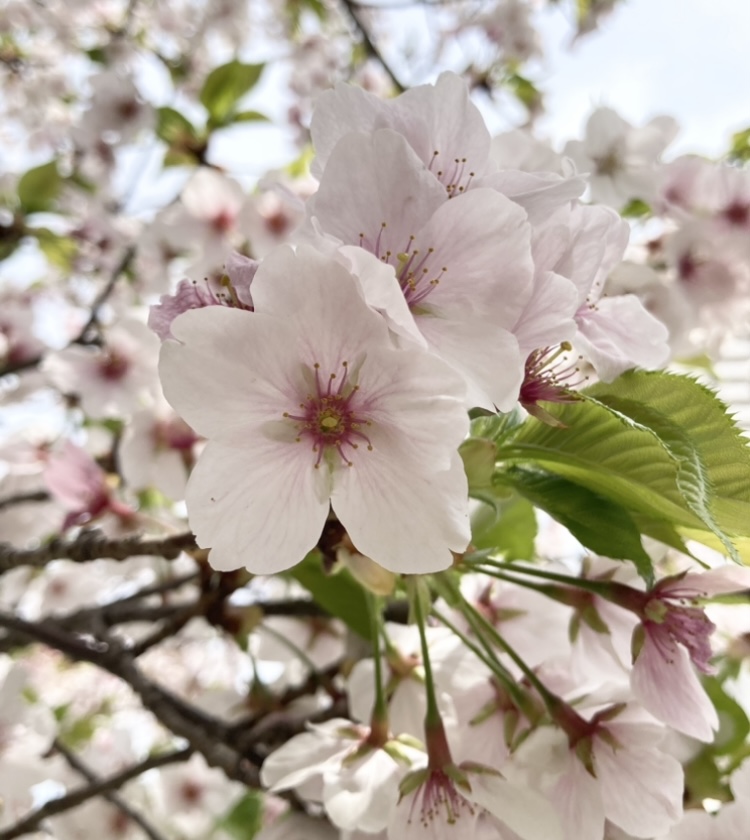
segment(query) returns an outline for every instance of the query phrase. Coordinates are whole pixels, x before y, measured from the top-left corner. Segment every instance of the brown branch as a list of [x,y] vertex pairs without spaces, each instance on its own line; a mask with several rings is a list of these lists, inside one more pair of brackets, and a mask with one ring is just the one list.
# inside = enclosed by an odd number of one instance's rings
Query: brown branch
[[40,490],[24,493],[20,493],[0,500],[0,510],[19,504],[34,502],[43,502],[49,500],[50,496],[46,490]]
[[[89,317],[77,335],[68,346],[75,345],[89,345],[99,343],[98,338],[89,335],[98,325],[100,310],[111,295],[121,275],[128,270],[136,254],[136,247],[132,244],[125,249],[121,258],[112,270],[104,287],[96,297],[91,306]],[[44,357],[42,353],[14,363],[9,363],[0,369],[0,378],[7,375],[21,372],[39,365]]]
[[371,57],[378,61],[396,89],[399,93],[403,93],[406,89],[386,60],[372,38],[364,21],[361,11],[352,0],[341,0],[342,3],[360,36],[367,52]]
[[101,309],[111,295],[121,275],[126,272],[135,256],[136,250],[135,245],[130,245],[125,250],[121,258],[113,269],[105,286],[97,296],[91,306],[89,318],[80,331],[78,336],[72,343],[77,344],[91,344],[91,339],[87,338],[87,333],[98,326],[99,313]]
[[[103,798],[120,810],[129,820],[138,825],[150,840],[166,840],[163,835],[154,828],[143,816],[118,794],[113,791],[108,791],[101,794]],[[82,762],[76,754],[65,746],[59,739],[54,739],[53,748],[64,757],[70,767],[80,774],[91,785],[101,783],[101,778]]]
[[43,820],[78,806],[92,798],[116,790],[122,785],[150,770],[188,759],[193,751],[192,746],[153,756],[114,775],[89,784],[64,796],[49,801],[10,827],[0,832],[0,840],[12,840],[35,830]]
[[137,666],[126,648],[116,640],[109,638],[88,642],[67,632],[50,619],[37,622],[29,622],[0,611],[0,626],[17,634],[43,643],[65,654],[74,660],[90,662],[126,682],[139,697],[144,706],[169,730],[188,741],[194,749],[201,753],[209,765],[223,770],[228,777],[253,788],[260,787],[259,768],[238,751],[231,736],[231,727],[188,703],[150,680]]
[[56,539],[35,549],[20,549],[8,543],[0,543],[0,574],[15,568],[26,566],[39,568],[56,559],[66,559],[76,562],[87,562],[102,558],[124,560],[134,556],[146,555],[163,557],[168,560],[176,559],[182,551],[196,549],[196,543],[192,533],[185,533],[164,538],[145,538],[139,535],[116,539],[106,537],[100,530],[84,530],[72,540]]

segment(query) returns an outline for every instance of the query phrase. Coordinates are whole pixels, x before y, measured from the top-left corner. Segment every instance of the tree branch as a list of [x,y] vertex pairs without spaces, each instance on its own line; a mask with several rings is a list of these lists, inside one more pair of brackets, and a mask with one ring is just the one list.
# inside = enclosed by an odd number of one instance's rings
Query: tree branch
[[139,535],[116,539],[107,538],[100,530],[85,530],[72,540],[56,539],[35,549],[19,549],[8,543],[0,543],[0,574],[15,568],[26,566],[39,568],[56,559],[66,559],[76,562],[87,562],[102,558],[124,560],[134,556],[144,555],[157,556],[170,560],[177,558],[181,552],[197,548],[194,536],[190,532],[163,538],[145,538]]
[[34,502],[43,502],[49,500],[50,496],[46,490],[40,490],[13,495],[0,500],[0,510],[19,504]]
[[192,746],[181,749],[153,756],[114,775],[89,784],[64,796],[49,801],[10,827],[0,832],[0,840],[12,840],[35,830],[43,820],[78,806],[92,798],[116,790],[122,785],[151,769],[162,767],[177,762],[186,760],[193,752]]
[[[101,309],[111,295],[121,275],[128,270],[136,252],[136,246],[130,245],[125,250],[121,258],[113,269],[104,287],[96,297],[91,306],[89,317],[75,338],[67,345],[89,345],[97,342],[88,335],[98,324],[99,315]],[[17,373],[38,366],[44,357],[44,353],[13,363],[7,364],[0,369],[0,378],[6,375]]]
[[229,725],[205,713],[153,682],[138,668],[128,650],[120,643],[112,638],[98,639],[88,642],[65,631],[50,619],[39,622],[29,622],[0,611],[0,626],[17,634],[43,643],[65,654],[75,660],[89,662],[122,679],[139,697],[144,706],[170,731],[186,740],[203,755],[209,765],[223,770],[228,777],[253,788],[260,787],[259,768],[238,751]]
[[342,0],[342,3],[361,37],[366,50],[369,55],[378,61],[399,93],[403,93],[406,89],[386,60],[372,38],[367,27],[364,22],[360,9],[357,8],[358,5],[351,0]]

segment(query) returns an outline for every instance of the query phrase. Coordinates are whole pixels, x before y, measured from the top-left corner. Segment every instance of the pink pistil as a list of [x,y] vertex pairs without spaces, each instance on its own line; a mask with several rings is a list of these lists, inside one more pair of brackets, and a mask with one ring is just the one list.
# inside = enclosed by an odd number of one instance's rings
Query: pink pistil
[[319,468],[324,455],[331,447],[336,449],[342,461],[348,466],[353,466],[352,462],[347,456],[345,449],[357,450],[361,441],[366,443],[368,451],[373,451],[371,441],[361,428],[371,426],[371,421],[357,414],[357,408],[353,405],[359,386],[348,386],[348,362],[342,361],[343,375],[339,380],[336,373],[331,373],[326,381],[322,381],[319,364],[314,364],[315,386],[315,393],[308,394],[304,402],[299,404],[300,414],[283,413],[284,418],[294,421],[297,426],[298,435],[296,440],[301,441],[303,437],[312,441],[312,450],[318,454],[314,467]]

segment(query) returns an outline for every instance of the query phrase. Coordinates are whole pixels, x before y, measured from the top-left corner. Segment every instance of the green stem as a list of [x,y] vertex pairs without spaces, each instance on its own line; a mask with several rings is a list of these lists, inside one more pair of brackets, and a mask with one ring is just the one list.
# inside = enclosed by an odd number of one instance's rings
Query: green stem
[[425,677],[426,705],[425,729],[441,724],[441,717],[437,705],[436,694],[426,634],[426,619],[423,612],[421,595],[419,591],[420,582],[418,578],[413,578],[409,580],[410,587],[411,605],[418,628],[420,639],[423,666]]
[[539,694],[549,709],[558,705],[558,699],[539,679],[535,673],[525,662],[515,650],[501,635],[490,622],[468,602],[463,601],[462,611],[477,635],[487,634],[497,646],[507,654],[519,668]]
[[365,589],[369,610],[374,662],[375,694],[375,701],[371,718],[371,737],[384,743],[388,740],[388,711],[383,684],[382,661],[380,643],[382,623],[382,612],[380,599],[370,591]]
[[[542,578],[562,583],[592,592],[606,598],[612,585],[610,581],[595,581],[561,574],[545,570],[526,567],[520,567],[496,561],[487,558],[483,558],[476,563],[468,561],[468,565],[475,566],[487,566],[504,573],[509,572]],[[487,569],[478,569],[486,573],[491,574]]]
[[528,699],[521,688],[512,676],[496,658],[491,648],[485,652],[478,647],[452,622],[439,610],[433,607],[433,615],[459,638],[465,646],[475,654],[492,673],[506,690],[516,704],[518,708],[523,709],[528,705]]

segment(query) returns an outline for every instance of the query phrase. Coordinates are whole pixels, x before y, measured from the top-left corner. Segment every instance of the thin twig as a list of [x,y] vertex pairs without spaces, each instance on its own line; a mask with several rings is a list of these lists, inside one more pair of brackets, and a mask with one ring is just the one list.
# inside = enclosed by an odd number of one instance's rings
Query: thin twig
[[192,746],[153,756],[114,775],[89,784],[64,796],[49,801],[10,827],[0,832],[0,840],[11,840],[33,831],[46,819],[75,807],[98,795],[102,795],[115,790],[124,784],[149,770],[186,760],[193,752]]
[[403,93],[406,89],[386,60],[372,38],[362,16],[361,11],[352,0],[342,0],[343,7],[344,6],[361,37],[366,50],[369,55],[378,61],[396,89],[399,93]]
[[87,333],[93,328],[98,326],[98,322],[100,311],[103,306],[111,295],[120,277],[129,267],[136,253],[135,245],[131,245],[126,248],[121,258],[112,271],[106,284],[94,300],[90,310],[89,318],[80,331],[78,336],[73,343],[86,344],[91,342],[87,338]]
[[[164,836],[159,832],[136,810],[118,794],[113,791],[102,793],[103,798],[120,810],[128,819],[140,827],[150,840],[167,840]],[[98,784],[102,779],[95,773],[72,751],[67,748],[58,738],[53,743],[53,748],[64,757],[70,767],[80,774],[90,784]]]
[[[130,245],[125,250],[121,258],[112,270],[104,287],[96,297],[91,307],[89,317],[75,338],[71,341],[69,346],[74,345],[89,345],[98,342],[88,335],[98,324],[100,311],[112,293],[121,275],[127,271],[136,253],[135,245]],[[38,366],[44,357],[43,353],[15,362],[9,363],[0,369],[0,377],[21,372]]]

